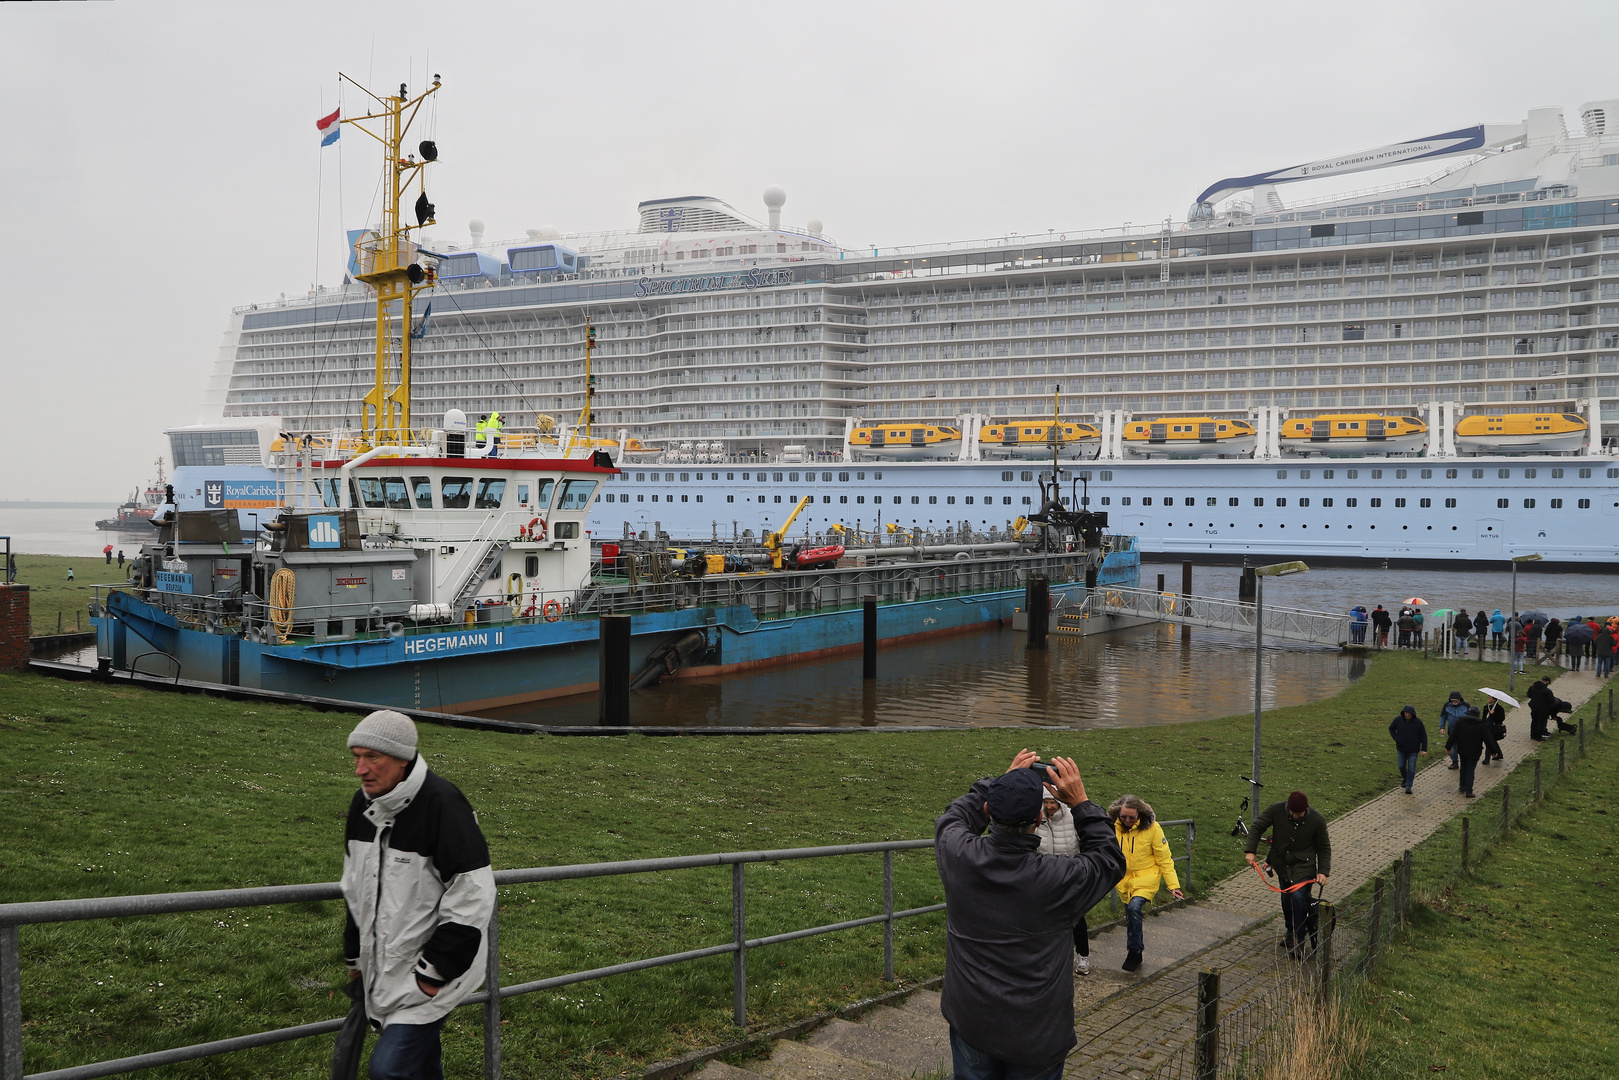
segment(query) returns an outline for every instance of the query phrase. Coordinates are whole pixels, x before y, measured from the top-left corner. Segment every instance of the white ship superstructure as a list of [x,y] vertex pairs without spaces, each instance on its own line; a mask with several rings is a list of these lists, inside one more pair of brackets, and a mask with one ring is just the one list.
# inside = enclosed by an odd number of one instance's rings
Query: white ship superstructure
[[[1150,487],[1205,484],[1221,469],[1220,491],[1174,492],[1200,506],[1325,495],[1314,476],[1290,495],[1249,491],[1309,470],[1278,434],[1287,421],[1365,413],[1418,419],[1426,428],[1400,456],[1312,462],[1369,481],[1372,469],[1478,481],[1490,515],[1438,504],[1456,493],[1409,496],[1464,519],[1406,523],[1466,537],[1478,521],[1545,516],[1530,493],[1484,491],[1509,476],[1533,489],[1558,469],[1572,485],[1556,504],[1606,520],[1605,528],[1571,542],[1574,561],[1614,561],[1619,485],[1607,451],[1619,429],[1619,99],[1583,105],[1572,133],[1561,109],[1534,109],[1522,123],[1468,127],[1425,139],[1211,184],[1182,223],[894,248],[847,248],[828,238],[820,224],[781,226],[782,191],[768,190],[764,224],[708,196],[643,202],[633,231],[566,235],[545,228],[508,243],[422,243],[438,255],[431,313],[415,325],[415,423],[432,428],[446,409],[502,412],[509,432],[576,415],[585,404],[584,319],[596,329],[594,434],[667,448],[661,461],[636,457],[608,497],[636,498],[635,514],[604,499],[591,519],[610,539],[624,527],[699,536],[762,525],[708,503],[740,504],[742,476],[828,475],[827,508],[880,469],[906,508],[939,499],[916,526],[951,522],[943,501],[1005,471],[978,434],[993,424],[1049,419],[1058,386],[1064,420],[1090,420],[1101,432],[1098,467],[1132,480],[1134,509]],[[359,400],[370,387],[373,313],[363,287],[351,286],[234,311],[212,378],[202,425],[183,434],[201,447],[213,432],[259,424],[324,435],[358,427]],[[1240,459],[1144,459],[1120,435],[1132,420],[1250,423]],[[1539,452],[1553,443],[1457,444],[1456,423],[1483,414],[1551,414],[1587,433],[1559,435],[1577,458],[1467,458],[1466,453]],[[863,463],[848,441],[853,426],[879,421],[960,431],[931,461]],[[1433,157],[1451,166],[1416,183],[1290,205],[1287,184]],[[1282,521],[1223,522],[1219,547],[1265,542]],[[1139,516],[1143,550],[1179,550],[1168,523]],[[1449,558],[1499,557],[1493,542],[1456,551]],[[958,514],[977,528],[1014,515],[998,502],[996,516]],[[636,486],[643,466],[663,490]]]

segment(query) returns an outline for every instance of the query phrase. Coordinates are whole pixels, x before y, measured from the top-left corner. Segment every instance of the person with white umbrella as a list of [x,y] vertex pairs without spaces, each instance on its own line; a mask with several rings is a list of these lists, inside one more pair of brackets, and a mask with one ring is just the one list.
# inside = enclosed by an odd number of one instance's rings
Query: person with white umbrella
[[1513,707],[1518,707],[1518,702],[1508,695],[1490,688],[1478,688],[1480,692],[1486,695],[1486,704],[1481,717],[1484,725],[1485,745],[1485,761],[1503,761],[1499,743],[1506,735],[1506,716],[1505,705],[1509,704]]

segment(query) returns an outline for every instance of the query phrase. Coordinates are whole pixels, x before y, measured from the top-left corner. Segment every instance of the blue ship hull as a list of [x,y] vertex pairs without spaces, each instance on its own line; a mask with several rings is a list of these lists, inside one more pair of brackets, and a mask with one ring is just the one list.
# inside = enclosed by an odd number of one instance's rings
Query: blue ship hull
[[[107,599],[108,614],[94,618],[100,655],[112,657],[113,667],[184,678],[390,706],[462,713],[597,691],[598,621],[584,617],[421,629],[398,636],[381,635],[343,640],[274,644],[188,628],[164,611],[119,591]],[[640,670],[654,652],[694,630],[704,631],[709,648],[685,674],[715,675],[860,649],[863,638],[863,611],[857,607],[762,619],[746,604],[635,613],[632,617],[631,669]],[[1021,587],[987,592],[884,603],[878,608],[878,637],[885,643],[915,640],[1009,622],[1025,598]],[[1110,552],[1098,573],[1098,587],[1138,585],[1139,553],[1130,550]],[[1083,591],[1083,584],[1053,585],[1053,592]]]

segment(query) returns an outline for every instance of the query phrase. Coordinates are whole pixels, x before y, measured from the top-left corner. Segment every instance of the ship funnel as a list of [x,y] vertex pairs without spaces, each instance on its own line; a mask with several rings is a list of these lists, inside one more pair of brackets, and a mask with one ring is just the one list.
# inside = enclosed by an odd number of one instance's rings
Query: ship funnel
[[472,219],[469,223],[469,230],[471,238],[471,245],[475,247],[481,244],[485,230],[485,223],[480,219]]
[[785,190],[779,186],[772,185],[763,191],[763,200],[769,212],[768,227],[772,230],[779,230],[781,225],[781,208],[785,203],[787,196]]

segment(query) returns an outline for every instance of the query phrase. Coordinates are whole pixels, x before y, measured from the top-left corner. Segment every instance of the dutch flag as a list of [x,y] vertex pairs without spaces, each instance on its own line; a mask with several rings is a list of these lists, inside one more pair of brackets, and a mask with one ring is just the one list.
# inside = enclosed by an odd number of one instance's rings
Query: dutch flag
[[341,134],[340,115],[340,108],[327,116],[317,121],[316,126],[322,137],[321,146],[327,146],[337,141]]

